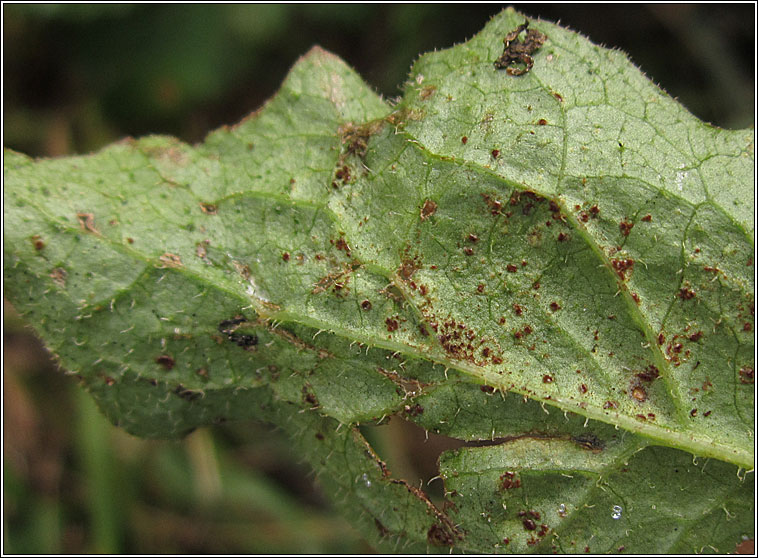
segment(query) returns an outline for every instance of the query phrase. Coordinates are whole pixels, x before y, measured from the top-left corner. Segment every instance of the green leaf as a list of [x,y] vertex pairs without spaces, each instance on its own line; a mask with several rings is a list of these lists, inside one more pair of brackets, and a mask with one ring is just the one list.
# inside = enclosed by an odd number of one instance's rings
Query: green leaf
[[[700,122],[646,79],[623,55],[545,21],[529,24],[546,39],[514,73],[493,64],[503,53],[503,39],[525,20],[507,9],[467,44],[424,56],[414,65],[400,105],[389,106],[336,57],[316,47],[295,65],[275,99],[234,127],[218,130],[196,147],[162,136],[125,140],[92,155],[39,161],[5,151],[4,270],[8,297],[114,423],[145,437],[179,437],[197,427],[227,420],[262,420],[281,427],[312,467],[324,489],[381,549],[420,552],[448,547],[467,552],[660,552],[731,551],[742,535],[752,536],[753,489],[740,470],[754,463],[753,132],[720,130]],[[402,417],[431,432],[462,440],[465,447],[440,455],[446,498],[440,503],[393,474],[364,438],[358,424],[382,424]]]

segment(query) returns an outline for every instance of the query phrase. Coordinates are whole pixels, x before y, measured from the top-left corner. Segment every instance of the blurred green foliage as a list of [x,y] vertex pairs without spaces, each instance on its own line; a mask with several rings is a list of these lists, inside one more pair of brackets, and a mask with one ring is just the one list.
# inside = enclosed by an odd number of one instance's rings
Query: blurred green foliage
[[[294,61],[316,43],[342,57],[384,96],[396,96],[412,62],[419,53],[447,47],[471,37],[502,5],[483,5],[349,5],[256,5],[15,4],[3,6],[4,47],[5,145],[32,155],[91,151],[126,135],[171,134],[191,142],[200,141],[209,130],[237,121],[273,95]],[[728,128],[752,125],[753,89],[753,7],[749,5],[656,5],[648,6],[528,5],[518,6],[521,11],[556,21],[589,35],[593,41],[624,49],[651,77],[703,119]]]
[[[499,4],[271,5],[4,4],[3,8],[4,54],[4,145],[34,156],[53,156],[92,151],[123,137],[160,133],[197,143],[213,128],[236,122],[273,95],[294,61],[316,43],[342,57],[385,97],[397,96],[413,60],[421,53],[462,42],[481,29],[488,18],[503,9]],[[282,436],[262,424],[225,425],[193,433],[181,443],[138,440],[110,426],[71,379],[62,375],[6,303],[4,315],[4,553],[364,553],[372,550],[329,506]],[[754,6],[747,4],[605,5],[523,4],[519,11],[561,23],[603,43],[623,49],[655,81],[702,119],[723,127],[753,126]],[[436,476],[436,459],[442,447],[435,439],[417,449],[425,434],[395,421],[367,432],[394,472],[413,483]]]

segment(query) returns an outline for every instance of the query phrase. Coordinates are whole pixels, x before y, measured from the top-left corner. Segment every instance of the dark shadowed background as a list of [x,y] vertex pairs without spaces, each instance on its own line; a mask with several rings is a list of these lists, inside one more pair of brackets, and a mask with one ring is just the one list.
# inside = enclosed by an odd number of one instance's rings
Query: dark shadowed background
[[[273,95],[296,59],[316,43],[343,58],[386,98],[399,96],[406,74],[418,53],[448,47],[468,39],[506,5],[326,5],[4,5],[3,145],[39,157],[91,152],[119,138],[157,133],[174,135],[187,142],[199,142],[212,129],[237,122]],[[3,551],[9,553],[364,553],[372,550],[332,509],[313,484],[309,469],[299,463],[280,434],[261,424],[230,425],[197,431],[181,442],[142,441],[109,426],[70,378],[64,377],[6,302],[4,306],[4,448]],[[530,17],[558,21],[598,43],[623,49],[644,72],[701,119],[729,129],[754,125],[755,5],[747,4],[606,5],[522,4],[515,7]],[[415,483],[435,476],[439,444],[398,420],[367,433],[395,474]]]

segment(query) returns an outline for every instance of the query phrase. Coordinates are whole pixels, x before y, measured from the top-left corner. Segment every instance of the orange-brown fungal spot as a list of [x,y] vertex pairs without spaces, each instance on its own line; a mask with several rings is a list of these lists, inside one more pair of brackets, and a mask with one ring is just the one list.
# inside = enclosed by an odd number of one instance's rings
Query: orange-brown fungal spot
[[164,268],[179,268],[183,266],[180,256],[170,253],[164,253],[158,258],[161,263],[159,267]]
[[502,213],[502,202],[493,196],[489,194],[481,194],[483,199],[488,207],[492,215],[498,215]]
[[696,293],[692,290],[689,288],[685,286],[686,287],[683,287],[678,291],[677,296],[683,300],[689,300],[695,297]]
[[403,260],[399,269],[398,268],[398,273],[403,280],[408,281],[412,278],[413,274],[421,267],[419,260],[421,259],[417,257],[411,258],[406,256]]
[[94,219],[94,214],[90,213],[77,213],[77,217],[79,221],[81,229],[97,234],[100,234],[98,230],[96,229]]
[[352,254],[349,246],[342,235],[334,242],[334,244],[337,250],[344,251],[348,257]]
[[509,490],[521,487],[521,481],[517,478],[517,474],[512,471],[507,471],[502,475],[500,477],[500,486],[502,490]]
[[631,273],[633,270],[635,262],[631,259],[612,259],[611,264],[614,269],[621,280],[624,281],[627,279],[627,273]]
[[342,165],[344,166],[339,167],[335,173],[335,178],[342,181],[343,185],[347,184],[352,178],[350,168],[346,165]]
[[660,373],[658,368],[654,365],[650,364],[642,371],[634,375],[641,381],[646,382],[651,382],[660,377]]
[[33,235],[31,238],[34,248],[38,251],[39,251],[45,248],[45,244],[40,235]]
[[67,273],[64,269],[60,267],[56,267],[51,271],[50,276],[55,284],[63,289],[66,285],[66,281]]
[[700,340],[703,336],[704,335],[702,331],[698,331],[688,336],[690,341],[696,342]]
[[209,215],[216,215],[217,213],[217,205],[209,203],[204,203],[202,202],[199,204],[202,212]]
[[420,215],[422,222],[430,217],[437,211],[438,206],[433,200],[427,199],[424,203],[420,211]]
[[642,386],[639,385],[632,387],[631,392],[632,397],[639,402],[643,402],[647,400],[647,392]]
[[423,87],[420,91],[419,96],[422,100],[427,100],[437,91],[437,86],[433,85],[428,85]]

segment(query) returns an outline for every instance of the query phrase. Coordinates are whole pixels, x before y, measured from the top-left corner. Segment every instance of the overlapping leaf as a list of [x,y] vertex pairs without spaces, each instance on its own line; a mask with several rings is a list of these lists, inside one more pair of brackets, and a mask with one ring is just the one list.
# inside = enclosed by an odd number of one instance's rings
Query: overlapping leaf
[[[389,107],[337,58],[316,48],[296,64],[276,98],[237,126],[215,132],[195,148],[164,136],[125,141],[89,156],[35,162],[8,150],[5,154],[5,275],[8,295],[114,422],[141,436],[173,437],[214,421],[252,419],[278,423],[295,441],[325,486],[378,544],[417,552],[437,546],[479,552],[579,551],[690,552],[711,545],[725,551],[751,530],[753,492],[736,471],[753,463],[753,135],[708,127],[662,93],[622,56],[547,22],[531,23],[547,37],[530,71],[516,77],[494,67],[506,37],[524,18],[507,10],[468,43],[418,60],[400,106]],[[443,454],[439,468],[449,498],[438,508],[418,489],[393,476],[354,425],[399,414],[430,431],[490,445]],[[691,454],[718,459],[693,464]]]

